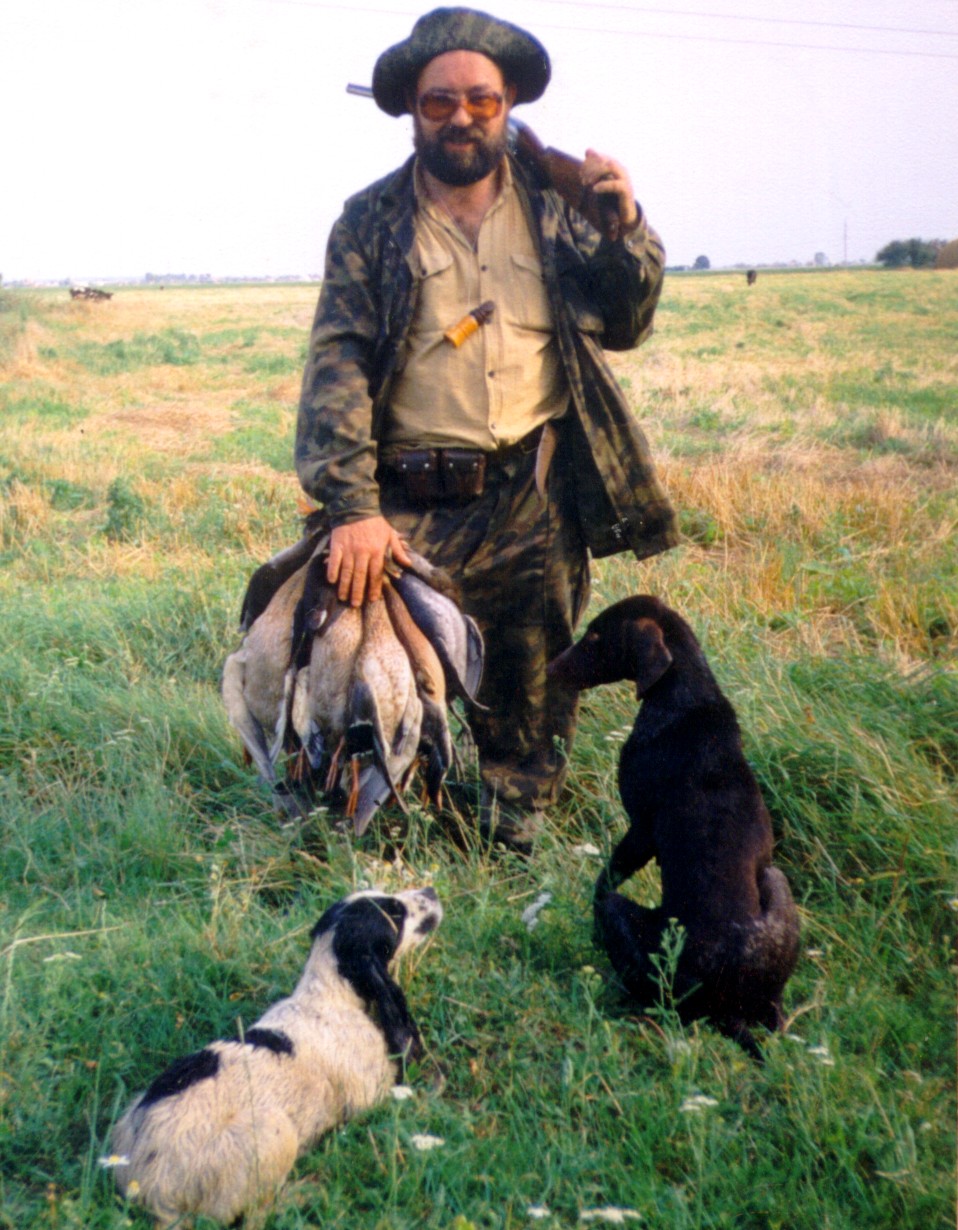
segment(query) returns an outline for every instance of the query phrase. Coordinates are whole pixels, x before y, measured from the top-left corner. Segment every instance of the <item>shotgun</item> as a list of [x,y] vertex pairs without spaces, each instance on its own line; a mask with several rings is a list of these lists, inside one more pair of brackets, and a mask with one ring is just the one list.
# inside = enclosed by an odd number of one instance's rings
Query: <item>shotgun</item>
[[[511,118],[509,122],[509,148],[532,174],[539,187],[553,189],[574,209],[585,217],[607,240],[616,241],[620,234],[620,215],[617,201],[583,186],[579,173],[583,161],[552,147],[546,147],[526,124]],[[369,99],[374,97],[372,89],[367,86],[349,83],[346,87],[347,93]]]

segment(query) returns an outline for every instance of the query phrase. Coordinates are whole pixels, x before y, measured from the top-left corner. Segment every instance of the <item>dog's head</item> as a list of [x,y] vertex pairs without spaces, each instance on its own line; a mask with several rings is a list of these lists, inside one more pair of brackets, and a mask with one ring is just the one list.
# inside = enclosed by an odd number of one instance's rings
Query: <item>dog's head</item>
[[444,914],[434,888],[422,888],[392,894],[370,891],[357,892],[330,906],[311,932],[314,943],[331,934],[331,950],[340,974],[367,1003],[375,1007],[390,1053],[401,1056],[404,1060],[416,1058],[420,1050],[418,1030],[409,1012],[401,989],[389,975],[391,962],[422,942],[437,928]]
[[547,669],[548,676],[577,691],[625,679],[635,680],[637,698],[642,698],[672,665],[673,657],[667,645],[664,629],[674,615],[659,599],[647,594],[622,600],[603,611],[590,623],[581,639],[550,662]]

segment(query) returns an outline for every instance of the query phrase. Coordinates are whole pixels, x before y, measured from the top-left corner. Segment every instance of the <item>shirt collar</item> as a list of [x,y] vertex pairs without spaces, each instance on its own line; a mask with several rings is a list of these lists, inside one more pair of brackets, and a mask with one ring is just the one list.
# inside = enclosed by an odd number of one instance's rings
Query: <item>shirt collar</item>
[[[500,162],[501,174],[499,191],[489,213],[498,208],[514,190],[514,179],[510,159],[505,155]],[[436,205],[427,190],[423,174],[420,160],[417,155],[414,161],[414,169],[413,180],[417,206],[422,209],[427,210]]]

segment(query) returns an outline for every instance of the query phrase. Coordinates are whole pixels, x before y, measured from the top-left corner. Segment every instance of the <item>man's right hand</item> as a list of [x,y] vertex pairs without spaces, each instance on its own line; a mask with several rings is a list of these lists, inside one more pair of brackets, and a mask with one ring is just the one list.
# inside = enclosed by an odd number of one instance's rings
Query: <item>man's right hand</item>
[[401,565],[410,566],[412,562],[401,537],[383,516],[374,516],[333,528],[331,532],[327,578],[330,583],[336,585],[339,599],[355,607],[361,606],[365,597],[374,602],[381,597],[384,570],[387,557],[394,559]]

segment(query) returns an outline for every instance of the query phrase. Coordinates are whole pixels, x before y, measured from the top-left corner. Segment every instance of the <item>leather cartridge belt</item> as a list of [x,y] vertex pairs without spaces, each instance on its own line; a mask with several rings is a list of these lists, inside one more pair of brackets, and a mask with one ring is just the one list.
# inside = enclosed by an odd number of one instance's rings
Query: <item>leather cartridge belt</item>
[[536,452],[543,429],[541,425],[516,443],[494,450],[484,450],[453,446],[414,448],[387,446],[381,452],[379,467],[383,476],[399,485],[407,499],[417,504],[462,503],[482,495],[487,477],[510,462]]

